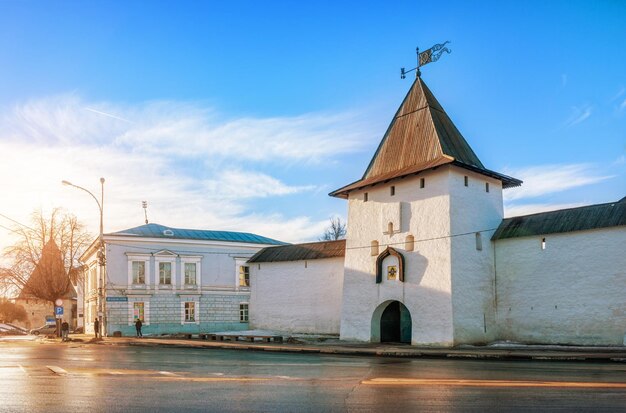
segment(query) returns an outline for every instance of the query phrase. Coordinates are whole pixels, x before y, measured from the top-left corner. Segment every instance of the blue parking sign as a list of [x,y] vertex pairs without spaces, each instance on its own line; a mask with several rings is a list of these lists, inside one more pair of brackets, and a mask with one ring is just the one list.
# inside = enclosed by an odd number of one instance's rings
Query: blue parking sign
[[62,315],[64,314],[63,309],[63,307],[61,306],[56,306],[55,309],[55,315],[60,316],[58,315]]

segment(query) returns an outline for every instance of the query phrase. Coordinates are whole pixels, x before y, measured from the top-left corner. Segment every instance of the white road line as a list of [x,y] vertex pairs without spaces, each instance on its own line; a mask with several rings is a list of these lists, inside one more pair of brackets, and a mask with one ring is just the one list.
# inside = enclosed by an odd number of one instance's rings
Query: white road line
[[572,382],[550,381],[509,380],[454,379],[421,379],[399,378],[375,378],[360,382],[365,385],[390,385],[429,386],[460,386],[483,387],[556,387],[579,388],[618,388],[622,389],[626,388],[626,383],[610,382]]
[[53,372],[58,375],[66,375],[69,373],[65,370],[57,366],[46,366],[47,368]]
[[180,375],[171,372],[165,371],[159,371],[159,374],[169,376],[178,376]]

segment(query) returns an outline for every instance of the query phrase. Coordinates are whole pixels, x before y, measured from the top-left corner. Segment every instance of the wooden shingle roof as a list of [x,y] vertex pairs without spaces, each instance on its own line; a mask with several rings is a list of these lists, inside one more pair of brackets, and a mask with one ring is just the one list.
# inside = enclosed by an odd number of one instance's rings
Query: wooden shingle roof
[[520,237],[545,235],[545,234],[570,232],[620,226],[626,226],[626,197],[618,202],[586,206],[508,218],[504,219],[492,237],[492,240]]
[[336,241],[326,241],[310,243],[287,245],[272,247],[267,247],[259,251],[247,261],[250,263],[274,262],[289,261],[310,260],[340,257],[345,256],[345,240],[338,240]]
[[395,115],[362,178],[358,181],[330,193],[331,196],[346,198],[350,191],[378,183],[405,176],[446,164],[451,164],[478,172],[502,181],[504,188],[512,187],[521,185],[522,181],[486,169],[434,96],[420,77],[417,77]]

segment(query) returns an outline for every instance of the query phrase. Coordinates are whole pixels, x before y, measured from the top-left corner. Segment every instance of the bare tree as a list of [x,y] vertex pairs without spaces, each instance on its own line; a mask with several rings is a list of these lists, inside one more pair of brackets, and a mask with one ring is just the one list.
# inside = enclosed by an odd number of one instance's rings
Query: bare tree
[[331,217],[329,226],[325,230],[325,231],[319,241],[328,241],[339,240],[345,238],[346,232],[346,223],[342,221],[339,217]]
[[66,295],[71,285],[81,282],[82,273],[78,259],[93,238],[86,231],[84,227],[75,216],[60,209],[54,209],[49,217],[45,217],[40,210],[32,214],[31,227],[18,226],[14,230],[18,237],[17,242],[6,249],[6,254],[12,261],[11,267],[3,269],[0,273],[1,281],[28,296],[53,303],[56,299]]

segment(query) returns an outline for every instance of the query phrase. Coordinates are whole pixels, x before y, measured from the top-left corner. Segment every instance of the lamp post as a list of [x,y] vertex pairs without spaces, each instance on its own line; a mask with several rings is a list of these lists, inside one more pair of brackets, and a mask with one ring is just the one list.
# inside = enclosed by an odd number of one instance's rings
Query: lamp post
[[98,261],[100,268],[100,286],[97,291],[97,301],[96,305],[100,313],[102,314],[101,319],[101,331],[97,332],[101,335],[102,328],[106,333],[106,311],[104,295],[105,293],[104,288],[106,284],[106,275],[105,277],[106,266],[105,249],[103,237],[103,212],[104,190],[104,184],[105,180],[102,176],[100,179],[101,187],[101,195],[100,202],[92,192],[80,186],[73,184],[65,180],[61,181],[63,185],[74,187],[88,193],[97,203],[100,215],[99,234],[99,239]]

